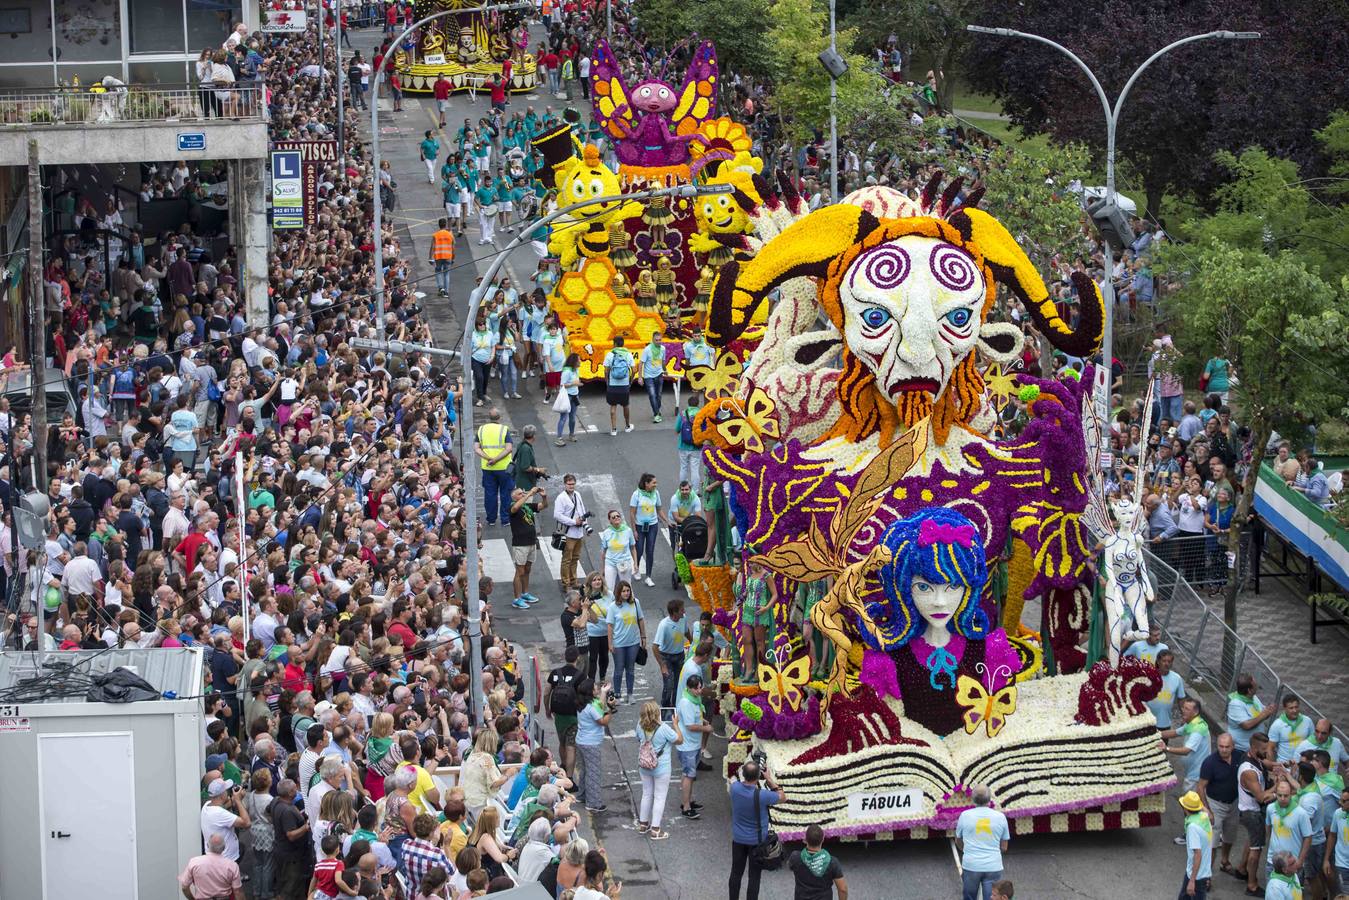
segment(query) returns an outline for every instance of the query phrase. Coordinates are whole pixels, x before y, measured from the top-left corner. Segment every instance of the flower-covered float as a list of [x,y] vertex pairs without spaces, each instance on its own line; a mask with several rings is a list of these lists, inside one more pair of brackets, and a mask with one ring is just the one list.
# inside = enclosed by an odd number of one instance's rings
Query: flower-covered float
[[506,77],[508,91],[527,92],[535,90],[538,84],[537,60],[528,52],[529,38],[523,12],[516,10],[484,10],[485,0],[414,0],[414,17],[418,21],[443,11],[456,11],[456,15],[444,16],[411,33],[394,52],[393,68],[399,73],[402,90],[416,93],[431,93],[437,80],[443,75],[450,83],[452,91],[485,89],[493,78]]
[[[998,289],[1017,299],[1041,333],[1070,355],[1089,356],[1098,348],[1103,318],[1101,296],[1089,278],[1075,278],[1082,314],[1074,326],[1061,319],[1033,265],[1001,224],[934,178],[919,202],[873,187],[794,221],[747,259],[733,254],[716,275],[707,324],[711,342],[729,346],[775,294],[764,338],[722,398],[709,399],[694,424],[710,479],[726,483],[740,546],[733,600],[717,602],[716,623],[737,642],[738,660],[718,673],[733,743],[727,757],[728,777],[751,752],[761,753],[788,795],[771,813],[781,835],[797,839],[812,822],[838,838],[922,837],[951,828],[976,784],[987,785],[1018,832],[1140,827],[1159,823],[1163,792],[1175,782],[1146,703],[1159,690],[1157,672],[1146,663],[1105,654],[1103,604],[1093,598],[1103,502],[1084,441],[1094,375],[1058,382],[1009,372],[1023,344],[1020,329],[997,316]],[[997,410],[1010,401],[1023,407],[1028,421],[1016,435],[999,436]],[[1041,608],[1038,634],[1020,624],[1022,604],[1034,600]]]
[[[549,300],[569,332],[571,348],[580,357],[582,380],[603,377],[602,361],[620,334],[631,351],[639,352],[657,330],[666,337],[667,373],[680,378],[685,374],[685,341],[693,330],[705,324],[712,283],[718,269],[731,259],[745,259],[804,212],[793,193],[780,198],[761,177],[762,162],[751,153],[751,138],[743,125],[716,113],[718,67],[714,45],[705,41],[692,48],[682,86],[668,79],[664,68],[642,72],[629,83],[606,43],[600,40],[592,58],[589,78],[593,123],[617,160],[616,170],[601,162],[601,155],[562,128],[537,139],[563,204],[594,196],[690,184],[728,184],[730,193],[696,197],[655,197],[607,208],[584,208],[553,228],[548,251],[560,261],[563,274]],[[768,310],[758,310],[728,348],[740,358],[759,341]]]

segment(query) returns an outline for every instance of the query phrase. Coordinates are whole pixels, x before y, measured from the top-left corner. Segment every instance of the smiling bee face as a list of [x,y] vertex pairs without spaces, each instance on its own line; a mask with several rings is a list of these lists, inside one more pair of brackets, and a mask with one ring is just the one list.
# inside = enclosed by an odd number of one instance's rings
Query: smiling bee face
[[694,212],[698,230],[704,233],[742,234],[750,231],[748,214],[730,194],[718,194],[702,197],[696,202]]
[[[621,193],[621,186],[617,175],[600,161],[594,146],[587,145],[581,159],[572,159],[558,169],[560,202],[564,205],[582,202],[592,198],[615,197]],[[616,208],[622,201],[612,200],[575,211],[573,215],[578,218],[588,215],[593,215]]]

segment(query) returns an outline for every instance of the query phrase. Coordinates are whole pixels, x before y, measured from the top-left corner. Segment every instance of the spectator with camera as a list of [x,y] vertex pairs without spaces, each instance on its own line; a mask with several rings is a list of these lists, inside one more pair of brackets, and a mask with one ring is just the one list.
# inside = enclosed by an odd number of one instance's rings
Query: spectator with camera
[[592,529],[588,522],[591,512],[587,510],[583,499],[576,489],[576,475],[568,474],[563,479],[563,492],[558,495],[553,508],[553,519],[557,522],[563,538],[563,546],[554,548],[562,551],[560,575],[564,591],[578,587],[577,572],[581,551],[585,537]]
[[225,859],[237,862],[240,855],[239,841],[236,832],[250,827],[251,820],[244,806],[242,788],[231,780],[219,778],[210,783],[207,789],[208,799],[201,812],[201,828],[203,839],[208,845],[213,835],[217,835],[225,842],[221,854]]
[[748,883],[745,900],[758,900],[761,876],[763,868],[775,868],[781,848],[770,826],[768,811],[770,807],[781,802],[786,796],[767,771],[761,755],[757,755],[740,766],[739,778],[730,785],[732,832],[732,866],[729,881],[730,898],[739,898],[741,882],[748,866]]

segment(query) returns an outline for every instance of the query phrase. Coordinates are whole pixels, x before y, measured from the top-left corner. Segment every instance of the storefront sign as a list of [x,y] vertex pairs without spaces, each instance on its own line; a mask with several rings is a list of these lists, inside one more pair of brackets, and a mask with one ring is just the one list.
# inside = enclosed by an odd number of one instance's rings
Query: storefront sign
[[267,10],[261,31],[269,33],[304,32],[307,26],[307,12],[298,10]]
[[304,170],[311,167],[302,166],[301,155],[298,151],[272,151],[271,156],[273,229],[303,229],[305,222],[305,195],[303,183]]

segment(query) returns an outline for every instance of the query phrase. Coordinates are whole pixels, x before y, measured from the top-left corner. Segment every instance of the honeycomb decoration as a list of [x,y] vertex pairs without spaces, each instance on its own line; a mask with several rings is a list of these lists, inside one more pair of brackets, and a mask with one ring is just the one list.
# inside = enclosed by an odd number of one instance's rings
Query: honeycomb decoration
[[650,341],[653,334],[663,330],[664,324],[657,312],[639,309],[632,297],[617,297],[611,287],[617,270],[607,257],[585,259],[579,271],[564,273],[559,281],[553,301],[553,306],[568,334],[570,347],[580,358],[579,376],[583,381],[601,378],[604,374],[602,361],[612,347],[615,335],[622,335],[627,345],[636,353]]

